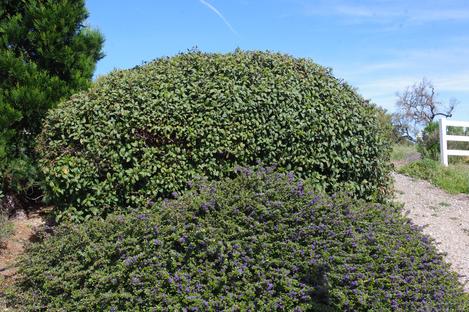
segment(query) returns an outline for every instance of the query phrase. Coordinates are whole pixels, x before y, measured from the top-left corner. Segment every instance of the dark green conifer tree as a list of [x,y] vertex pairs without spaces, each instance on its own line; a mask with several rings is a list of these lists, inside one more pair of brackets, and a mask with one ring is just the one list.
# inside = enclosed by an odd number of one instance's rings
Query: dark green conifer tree
[[41,128],[41,122],[47,110],[55,106],[61,100],[80,90],[89,87],[97,60],[102,58],[103,37],[100,33],[85,26],[84,22],[88,15],[84,0],[0,0],[0,176],[3,189],[23,190],[28,189],[35,175],[34,156],[34,141]]

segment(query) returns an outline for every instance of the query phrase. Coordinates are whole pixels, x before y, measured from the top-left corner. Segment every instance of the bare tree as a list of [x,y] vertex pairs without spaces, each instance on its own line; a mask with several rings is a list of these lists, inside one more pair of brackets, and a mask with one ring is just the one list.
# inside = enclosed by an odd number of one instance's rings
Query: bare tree
[[444,106],[441,101],[438,100],[433,84],[428,80],[424,78],[420,82],[408,87],[401,93],[397,93],[398,100],[397,100],[396,104],[398,108],[398,113],[394,114],[393,121],[394,125],[399,131],[402,137],[415,141],[416,136],[422,128],[426,126],[433,121],[438,116],[451,117],[455,106],[458,102],[454,99],[451,99],[448,105]]

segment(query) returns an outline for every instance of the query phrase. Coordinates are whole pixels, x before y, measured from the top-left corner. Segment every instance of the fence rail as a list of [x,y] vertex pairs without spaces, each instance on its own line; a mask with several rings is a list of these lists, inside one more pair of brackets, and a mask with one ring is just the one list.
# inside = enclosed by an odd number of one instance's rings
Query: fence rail
[[441,118],[439,122],[440,138],[440,159],[442,164],[448,167],[448,156],[469,156],[469,150],[448,150],[447,146],[447,142],[450,141],[469,142],[469,136],[459,135],[447,135],[447,126],[469,128],[469,122],[448,120],[445,118]]

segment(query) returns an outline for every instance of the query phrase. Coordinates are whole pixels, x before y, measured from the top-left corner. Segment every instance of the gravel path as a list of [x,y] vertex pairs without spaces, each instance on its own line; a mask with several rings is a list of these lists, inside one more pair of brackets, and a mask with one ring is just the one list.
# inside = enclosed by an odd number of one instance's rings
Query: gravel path
[[422,231],[435,239],[438,247],[441,251],[447,253],[446,259],[460,276],[461,283],[466,283],[465,290],[469,292],[469,195],[451,195],[425,181],[414,179],[400,174],[394,173],[396,197],[398,202],[404,203],[404,210],[416,225],[426,226]]

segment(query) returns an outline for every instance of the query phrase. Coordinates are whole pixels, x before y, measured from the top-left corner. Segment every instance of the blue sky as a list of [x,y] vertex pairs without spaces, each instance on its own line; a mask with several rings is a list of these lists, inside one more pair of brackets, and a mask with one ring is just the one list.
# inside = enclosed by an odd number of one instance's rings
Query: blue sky
[[460,101],[455,110],[454,119],[469,120],[469,0],[375,0],[371,1],[347,0],[139,0],[133,1],[87,0],[86,4],[90,14],[87,24],[100,30],[105,36],[105,57],[97,65],[96,75],[103,75],[116,68],[129,68],[162,56],[170,56],[197,46],[198,50],[213,52],[229,52],[238,47],[247,50],[267,50],[283,52],[300,57],[307,57],[320,64],[332,68],[335,76],[344,79],[357,88],[359,93],[391,111],[395,110],[396,92],[400,91],[425,77],[434,83],[442,103],[447,103],[451,97]]

